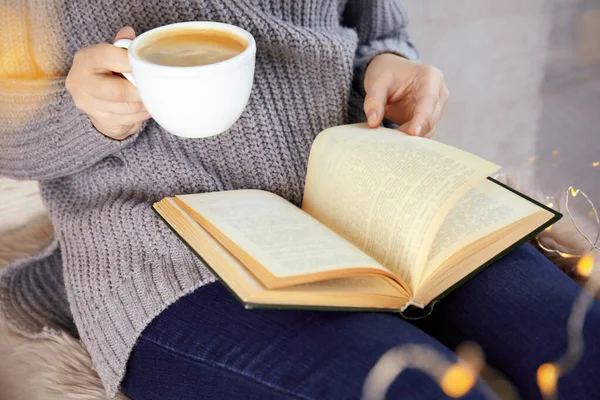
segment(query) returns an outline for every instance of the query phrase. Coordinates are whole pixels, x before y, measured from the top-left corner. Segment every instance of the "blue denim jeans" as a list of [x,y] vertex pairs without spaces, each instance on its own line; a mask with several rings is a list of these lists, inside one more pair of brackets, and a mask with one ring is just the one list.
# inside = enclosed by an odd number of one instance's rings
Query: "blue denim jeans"
[[[567,342],[566,327],[572,304],[582,289],[528,244],[517,249],[475,277],[437,304],[429,317],[416,321],[407,321],[392,313],[356,313],[288,310],[247,310],[219,283],[207,285],[184,297],[168,308],[145,329],[131,355],[122,388],[133,400],[242,399],[360,399],[365,378],[380,356],[393,347],[409,343],[429,344],[449,358],[456,358],[451,349],[466,340],[477,342],[484,350],[487,363],[503,373],[516,387],[524,399],[541,398],[536,383],[536,370],[540,364],[557,360],[565,353]],[[583,357],[573,371],[559,380],[559,399],[600,399],[600,304],[595,300],[584,324],[585,349]],[[446,398],[438,386],[426,375],[415,370],[407,370],[398,376],[388,390],[388,399],[435,399]],[[481,399],[489,388],[481,380],[464,399]]]

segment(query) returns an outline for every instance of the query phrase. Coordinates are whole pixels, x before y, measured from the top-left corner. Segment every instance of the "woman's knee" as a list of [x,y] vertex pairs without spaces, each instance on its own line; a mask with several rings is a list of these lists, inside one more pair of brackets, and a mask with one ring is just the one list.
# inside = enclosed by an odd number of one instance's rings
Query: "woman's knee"
[[[191,391],[196,395],[201,390],[204,398],[241,398],[239,393],[245,393],[244,398],[252,398],[361,399],[365,379],[382,355],[392,348],[410,343],[434,349],[443,358],[457,360],[451,351],[400,318],[391,314],[333,313],[317,313],[316,317],[276,338],[252,338],[253,346],[241,345],[236,350],[215,348],[201,354],[191,354],[188,348],[179,350],[143,340],[135,349],[130,361],[128,374],[124,384],[124,390],[134,398],[140,390],[151,396],[163,390],[162,398],[177,398],[186,399],[186,390]],[[438,384],[424,371],[408,368],[395,379],[387,391],[389,398],[421,399],[443,397],[443,393]],[[154,382],[171,382],[170,387],[152,388]],[[469,395],[474,399],[480,397],[480,392],[477,388]],[[205,346],[213,346],[217,342],[206,342]],[[245,354],[235,354],[242,350]]]

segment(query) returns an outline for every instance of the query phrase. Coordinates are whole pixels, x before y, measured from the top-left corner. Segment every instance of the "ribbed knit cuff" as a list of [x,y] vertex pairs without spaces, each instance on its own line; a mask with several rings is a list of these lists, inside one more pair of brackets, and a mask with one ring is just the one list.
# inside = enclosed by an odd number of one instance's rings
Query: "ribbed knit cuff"
[[133,135],[122,141],[114,140],[105,136],[96,130],[86,114],[77,109],[70,94],[64,87],[64,78],[42,83],[17,83],[8,88],[0,87],[2,96],[0,112],[0,174],[19,179],[33,179],[40,180],[66,176],[80,171],[96,163],[109,155],[117,152],[136,140],[137,135]]
[[135,140],[137,134],[132,135],[123,140],[116,140],[108,137],[101,133],[95,128],[86,114],[76,108],[72,97],[68,91],[64,90],[61,94],[61,100],[56,117],[59,124],[63,122],[68,129],[65,133],[65,139],[57,144],[56,151],[61,152],[74,150],[78,152],[84,157],[91,157],[92,159],[99,160],[127,146]]
[[419,61],[419,55],[417,50],[408,39],[403,35],[400,37],[391,37],[375,40],[359,46],[357,50],[354,62],[355,78],[355,86],[361,96],[365,96],[364,85],[364,80],[367,68],[370,62],[377,56],[386,53],[396,54],[397,55],[413,61]]

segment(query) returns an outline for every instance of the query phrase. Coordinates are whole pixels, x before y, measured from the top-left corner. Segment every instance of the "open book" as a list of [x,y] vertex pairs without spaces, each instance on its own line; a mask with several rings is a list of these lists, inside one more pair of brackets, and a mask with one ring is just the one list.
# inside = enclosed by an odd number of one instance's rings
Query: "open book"
[[314,140],[309,159],[302,209],[274,194],[258,190],[243,190],[183,195],[164,199],[154,204],[155,210],[246,306],[309,308],[404,310],[410,305],[421,308],[429,305],[477,271],[558,220],[562,215],[487,177],[500,167],[473,155],[433,140],[410,136],[387,128],[369,129],[363,124],[334,127],[324,131]]

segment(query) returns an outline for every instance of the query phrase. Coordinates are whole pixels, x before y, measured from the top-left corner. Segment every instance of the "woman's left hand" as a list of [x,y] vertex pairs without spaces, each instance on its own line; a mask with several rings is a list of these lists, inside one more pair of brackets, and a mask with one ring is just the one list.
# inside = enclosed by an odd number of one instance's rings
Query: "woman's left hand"
[[373,128],[380,125],[384,117],[399,125],[399,130],[411,135],[431,137],[434,129],[441,117],[449,94],[442,73],[434,67],[414,62],[393,54],[385,54],[377,55],[369,65],[366,71],[364,84],[366,93],[364,108],[368,121],[369,126]]

